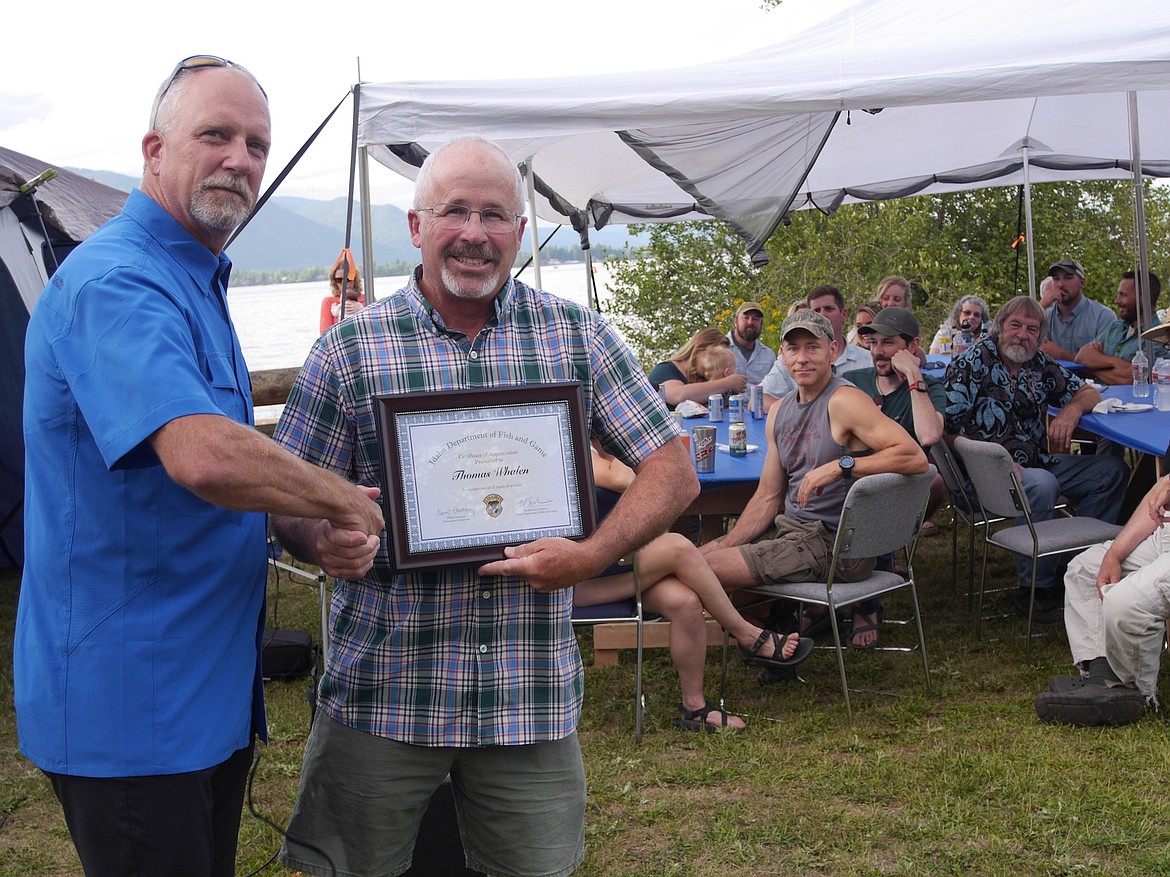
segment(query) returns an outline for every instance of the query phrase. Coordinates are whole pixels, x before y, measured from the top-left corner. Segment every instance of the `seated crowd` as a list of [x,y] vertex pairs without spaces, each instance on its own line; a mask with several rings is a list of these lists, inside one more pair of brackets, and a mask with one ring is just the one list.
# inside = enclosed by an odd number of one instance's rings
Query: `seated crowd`
[[[689,730],[744,729],[743,720],[713,706],[702,693],[706,611],[736,638],[745,662],[758,666],[761,685],[774,681],[811,652],[810,637],[830,621],[821,614],[748,616],[736,608],[736,592],[762,584],[823,579],[828,571],[835,534],[851,479],[876,472],[925,472],[931,445],[958,436],[1002,445],[1014,460],[1035,521],[1049,519],[1061,496],[1083,515],[1118,523],[1129,478],[1127,464],[1117,449],[1106,445],[1094,452],[1070,453],[1079,420],[1103,398],[1087,376],[1102,384],[1128,383],[1142,329],[1154,325],[1160,282],[1152,273],[1147,277],[1139,327],[1137,279],[1131,270],[1121,277],[1113,311],[1083,296],[1085,273],[1079,262],[1065,258],[1050,267],[1038,301],[1026,296],[1013,297],[993,314],[980,296],[960,296],[929,345],[931,354],[950,353],[941,381],[925,371],[926,351],[911,304],[911,283],[898,276],[886,277],[852,323],[840,289],[821,284],[787,311],[776,355],[760,340],[766,312],[758,302],[745,302],[735,311],[732,331],[704,328],[649,376],[672,408],[686,398],[704,405],[713,393],[741,393],[747,385],[760,384],[767,413],[763,470],[757,489],[725,535],[696,547],[686,537],[667,533],[639,552],[646,606],[674,621],[670,645],[683,693],[676,725]],[[1071,562],[1062,588],[1060,558],[1042,558],[1037,566],[1034,621],[1065,624],[1079,676],[1057,677],[1036,702],[1044,720],[1081,724],[1118,723],[1135,719],[1156,702],[1156,676],[1170,602],[1170,567],[1160,565],[1162,524],[1170,518],[1169,477],[1157,483],[1116,540],[1088,550]],[[578,586],[578,601],[599,602],[633,595],[632,575],[623,570]],[[855,605],[847,643],[858,650],[877,646],[880,605],[872,601]],[[1032,558],[1019,558],[1014,609],[1027,618],[1032,597]],[[861,578],[890,558],[872,558],[846,567],[841,580]],[[927,505],[927,519],[949,499],[937,475]],[[943,351],[943,339],[961,336],[966,343]],[[597,469],[601,485],[609,464],[600,460]]]

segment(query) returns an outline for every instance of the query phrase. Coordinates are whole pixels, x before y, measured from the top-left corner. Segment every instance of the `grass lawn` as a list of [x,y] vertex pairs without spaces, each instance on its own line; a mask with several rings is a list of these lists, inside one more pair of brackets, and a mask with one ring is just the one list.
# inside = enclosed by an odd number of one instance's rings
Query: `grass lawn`
[[[678,684],[664,649],[647,652],[647,734],[641,746],[634,743],[632,652],[615,668],[587,668],[586,710],[580,729],[589,784],[584,877],[745,875],[1142,875],[1170,873],[1169,727],[1153,716],[1123,728],[1081,729],[1041,725],[1031,703],[1052,675],[1071,672],[1063,626],[1041,629],[1026,663],[1022,621],[1008,617],[985,622],[983,640],[976,640],[966,601],[966,558],[961,558],[958,591],[950,586],[950,530],[942,525],[938,536],[922,541],[917,564],[934,689],[927,694],[917,654],[850,653],[846,659],[852,685],[872,691],[854,695],[855,725],[847,725],[834,654],[818,651],[801,667],[802,680],[758,688],[754,671],[735,659],[730,665],[727,704],[748,717],[745,735],[698,735],[673,729]],[[3,661],[0,689],[0,868],[4,875],[73,875],[81,873],[49,783],[17,753],[10,661]],[[258,764],[252,796],[255,812],[282,826],[291,812],[309,718],[305,680],[268,684],[271,741]],[[273,857],[280,840],[274,829],[247,811],[243,819],[237,874],[251,874]],[[278,625],[317,632],[316,591],[281,576]],[[0,645],[10,653],[19,576],[0,572]],[[994,554],[989,582],[1011,582],[1015,563]],[[718,697],[720,652],[709,652],[708,697]],[[911,642],[909,630],[883,625],[883,642]],[[886,619],[904,617],[904,598],[897,594],[886,606]],[[580,634],[586,664],[591,662],[591,634]],[[263,874],[290,874],[274,862]]]

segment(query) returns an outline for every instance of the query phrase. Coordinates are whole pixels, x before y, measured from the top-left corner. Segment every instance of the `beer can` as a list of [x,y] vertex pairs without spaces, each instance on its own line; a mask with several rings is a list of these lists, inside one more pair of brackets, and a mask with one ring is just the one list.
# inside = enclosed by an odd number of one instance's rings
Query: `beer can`
[[737,422],[742,423],[744,420],[744,409],[746,401],[744,394],[734,394],[729,397],[728,404],[728,416],[729,422],[733,423]]
[[708,400],[709,420],[712,422],[721,422],[723,419],[723,396],[720,394],[711,394]]
[[742,421],[730,423],[728,428],[729,442],[729,451],[731,456],[736,457],[746,456],[747,450],[747,433],[745,424]]
[[693,427],[691,433],[692,438],[691,445],[694,456],[696,472],[701,473],[714,473],[715,465],[716,437],[716,427],[707,426]]
[[749,407],[752,413],[752,417],[757,420],[765,418],[766,414],[764,409],[762,385],[758,384],[754,384],[749,387]]

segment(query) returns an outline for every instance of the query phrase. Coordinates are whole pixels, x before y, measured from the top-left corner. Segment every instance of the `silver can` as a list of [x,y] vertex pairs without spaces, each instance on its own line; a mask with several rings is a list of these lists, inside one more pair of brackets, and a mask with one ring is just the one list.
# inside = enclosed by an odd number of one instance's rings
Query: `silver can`
[[729,422],[734,423],[738,422],[741,423],[744,421],[744,412],[746,401],[746,397],[742,394],[732,394],[728,401],[728,414]]
[[693,450],[696,472],[701,473],[713,473],[715,468],[716,432],[716,428],[708,426],[693,427],[691,433],[691,445]]
[[709,420],[712,422],[721,422],[723,419],[723,396],[720,394],[711,394],[708,400]]
[[757,420],[762,419],[767,415],[764,409],[762,385],[758,384],[754,384],[749,387],[749,406],[753,419]]
[[731,456],[736,457],[742,457],[747,455],[747,433],[745,424],[742,421],[730,423],[728,428],[729,442],[729,451]]

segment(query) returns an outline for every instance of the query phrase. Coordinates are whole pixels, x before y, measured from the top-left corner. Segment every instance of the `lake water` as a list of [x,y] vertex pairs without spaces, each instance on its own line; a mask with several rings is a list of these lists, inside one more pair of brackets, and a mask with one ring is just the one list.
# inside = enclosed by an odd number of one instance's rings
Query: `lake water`
[[[329,290],[327,281],[229,288],[229,307],[249,369],[253,371],[300,366],[318,335],[320,303]],[[582,304],[586,303],[586,264],[582,262],[543,266],[541,270],[541,285],[546,291]],[[376,278],[376,295],[384,298],[406,285],[407,276]],[[604,265],[596,264],[594,277],[598,294],[603,300],[607,292],[608,273]],[[525,282],[534,283],[533,274],[530,267],[520,276]]]

